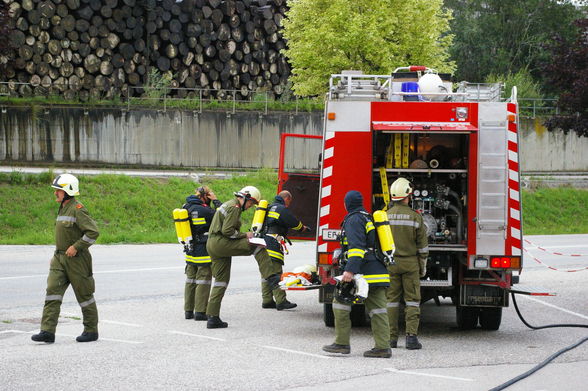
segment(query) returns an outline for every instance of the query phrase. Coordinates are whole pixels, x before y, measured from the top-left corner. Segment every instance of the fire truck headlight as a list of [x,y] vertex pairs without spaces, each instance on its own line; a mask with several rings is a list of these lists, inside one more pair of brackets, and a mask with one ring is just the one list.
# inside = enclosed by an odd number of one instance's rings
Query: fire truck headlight
[[457,119],[461,121],[465,121],[468,117],[468,108],[466,107],[457,107],[456,110],[456,115]]

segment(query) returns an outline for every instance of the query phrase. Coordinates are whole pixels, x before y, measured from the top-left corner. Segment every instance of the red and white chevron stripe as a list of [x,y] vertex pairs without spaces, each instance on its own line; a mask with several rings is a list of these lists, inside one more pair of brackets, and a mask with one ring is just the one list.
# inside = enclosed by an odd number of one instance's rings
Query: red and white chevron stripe
[[516,121],[509,121],[507,134],[508,140],[508,189],[509,193],[508,200],[508,221],[505,250],[505,255],[511,255],[518,256],[522,255],[522,235],[521,212],[520,173],[518,146],[518,123],[517,108],[515,103],[509,103],[507,106],[508,117],[515,115]]
[[323,159],[323,169],[321,195],[319,218],[318,252],[327,252],[328,243],[323,240],[321,234],[322,231],[329,228],[329,217],[331,205],[331,197],[333,177],[333,167],[335,147],[335,132],[327,132],[325,136]]

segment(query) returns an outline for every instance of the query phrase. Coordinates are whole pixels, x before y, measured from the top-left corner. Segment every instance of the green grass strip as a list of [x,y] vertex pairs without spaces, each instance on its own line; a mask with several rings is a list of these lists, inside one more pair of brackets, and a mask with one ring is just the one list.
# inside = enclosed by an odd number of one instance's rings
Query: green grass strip
[[[234,192],[247,185],[253,185],[259,188],[264,199],[273,200],[277,187],[277,176],[274,170],[264,169],[250,174],[223,179],[210,180],[198,183],[182,178],[159,179],[114,175],[80,176],[81,195],[77,197],[88,209],[97,222],[100,230],[99,244],[130,243],[172,243],[177,241],[172,216],[172,209],[181,207],[188,195],[192,194],[197,187],[204,184],[209,185],[223,203],[232,197]],[[0,175],[0,244],[22,245],[27,244],[53,244],[55,220],[59,204],[54,201],[53,190],[50,186],[54,173],[50,172],[36,175],[13,172]],[[546,234],[588,234],[588,190],[563,187],[559,188],[543,188],[523,191],[523,232],[527,235]],[[250,208],[243,216],[243,231],[249,228],[254,209]]]

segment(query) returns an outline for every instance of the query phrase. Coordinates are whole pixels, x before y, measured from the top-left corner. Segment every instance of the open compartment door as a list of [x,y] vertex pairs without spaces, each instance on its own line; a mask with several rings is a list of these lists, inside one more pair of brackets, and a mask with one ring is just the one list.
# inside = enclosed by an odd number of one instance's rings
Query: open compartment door
[[[293,201],[289,208],[295,216],[312,229],[317,226],[318,204],[320,177],[320,156],[322,145],[322,136],[284,133],[281,136],[278,181],[278,192],[284,190],[290,191],[293,197]],[[317,232],[313,231],[301,233],[296,231],[291,231],[289,237],[293,239],[315,240]]]

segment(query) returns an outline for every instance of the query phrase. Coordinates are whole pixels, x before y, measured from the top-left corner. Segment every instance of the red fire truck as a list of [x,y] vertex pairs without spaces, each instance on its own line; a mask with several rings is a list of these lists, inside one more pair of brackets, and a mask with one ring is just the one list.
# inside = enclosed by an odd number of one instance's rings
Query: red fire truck
[[[456,89],[448,76],[422,66],[398,68],[390,75],[367,75],[354,71],[331,76],[324,116],[323,136],[284,135],[280,171],[280,187],[292,191],[296,199],[304,192],[304,208],[294,211],[300,215],[316,213],[317,267],[321,283],[319,289],[319,301],[324,304],[324,321],[327,326],[333,326],[332,298],[335,287],[333,277],[342,273],[332,254],[339,245],[337,238],[345,213],[343,198],[348,190],[358,190],[363,194],[366,209],[373,211],[389,207],[389,184],[399,177],[406,177],[415,186],[411,206],[423,216],[429,240],[429,256],[426,276],[421,279],[422,302],[448,297],[456,307],[457,326],[461,329],[472,329],[479,324],[483,329],[496,330],[501,326],[502,308],[509,306],[509,291],[518,278],[513,272],[522,270],[522,246],[520,179],[518,145],[516,87],[508,100],[502,100],[502,84],[476,84],[460,82]],[[285,141],[290,137],[302,137],[322,143],[319,173],[289,172],[284,167]],[[366,322],[363,306],[353,306],[352,317],[354,325]],[[309,195],[318,196],[316,210],[309,208]]]

